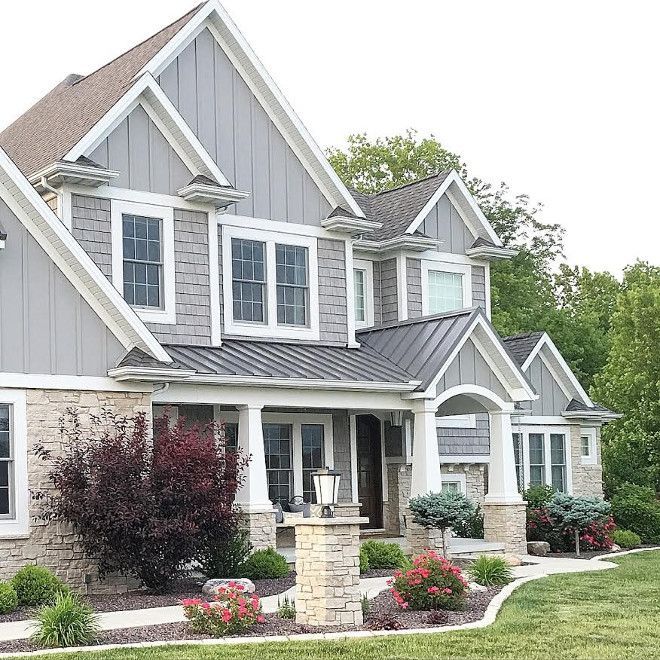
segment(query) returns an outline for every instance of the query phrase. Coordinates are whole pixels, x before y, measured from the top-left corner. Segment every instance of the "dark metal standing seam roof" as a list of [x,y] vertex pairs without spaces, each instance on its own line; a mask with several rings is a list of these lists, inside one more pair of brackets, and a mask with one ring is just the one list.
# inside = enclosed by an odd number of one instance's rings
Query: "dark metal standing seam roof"
[[530,332],[507,337],[503,339],[504,344],[519,365],[522,366],[545,333],[541,332]]

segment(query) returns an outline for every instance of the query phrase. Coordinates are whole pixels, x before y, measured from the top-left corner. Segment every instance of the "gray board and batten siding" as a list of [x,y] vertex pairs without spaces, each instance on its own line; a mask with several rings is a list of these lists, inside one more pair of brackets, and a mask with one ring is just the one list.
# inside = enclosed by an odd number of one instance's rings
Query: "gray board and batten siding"
[[476,238],[470,231],[454,206],[446,196],[442,196],[438,202],[431,210],[418,228],[419,231],[428,236],[443,241],[441,251],[464,255],[467,249],[472,245]]
[[70,375],[79,376],[107,376],[107,370],[115,365],[125,351],[123,347],[65,276],[4,203],[0,199],[0,224],[8,234],[5,248],[0,251],[0,372],[13,373]]
[[250,192],[250,196],[237,205],[236,214],[309,225],[319,225],[321,220],[328,216],[332,208],[250,89],[208,30],[204,30],[196,38],[163,72],[159,78],[159,84],[227,178],[236,188]]
[[539,398],[531,402],[531,414],[545,416],[560,416],[567,408],[569,401],[549,370],[538,355],[537,355],[531,363],[526,373],[534,388],[539,394]]

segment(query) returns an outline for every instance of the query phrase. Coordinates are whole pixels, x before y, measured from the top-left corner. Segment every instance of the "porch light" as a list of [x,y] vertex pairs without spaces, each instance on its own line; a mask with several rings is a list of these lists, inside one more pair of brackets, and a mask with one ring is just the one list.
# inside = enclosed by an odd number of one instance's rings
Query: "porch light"
[[338,502],[338,497],[340,477],[340,473],[325,467],[312,474],[313,481],[316,494],[317,504],[322,506],[321,518],[330,518],[334,517],[333,508]]
[[401,410],[390,411],[391,423],[391,427],[401,427],[403,424],[403,411]]

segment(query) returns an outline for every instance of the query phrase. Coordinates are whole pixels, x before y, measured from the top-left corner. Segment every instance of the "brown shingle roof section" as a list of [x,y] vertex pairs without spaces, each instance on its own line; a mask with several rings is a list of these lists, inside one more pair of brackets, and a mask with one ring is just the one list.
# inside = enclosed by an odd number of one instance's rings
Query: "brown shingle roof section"
[[182,29],[202,6],[198,5],[184,16],[143,42],[86,77],[70,75],[0,134],[0,144],[23,173],[28,176],[65,156],[93,127],[132,85],[134,77],[150,60],[159,51]]

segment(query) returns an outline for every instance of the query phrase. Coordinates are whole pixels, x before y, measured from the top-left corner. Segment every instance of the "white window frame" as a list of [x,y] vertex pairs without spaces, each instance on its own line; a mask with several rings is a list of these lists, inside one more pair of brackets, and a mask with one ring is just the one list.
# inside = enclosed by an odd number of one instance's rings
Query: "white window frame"
[[163,266],[162,301],[163,305],[161,309],[156,309],[133,307],[134,311],[143,322],[172,325],[176,324],[176,304],[174,212],[173,208],[157,205],[111,200],[112,265],[112,282],[115,288],[123,295],[123,215],[134,215],[162,219],[162,254]]
[[[292,496],[302,495],[303,487],[302,440],[302,425],[316,424],[324,426],[324,461],[327,468],[334,469],[334,447],[332,415],[308,413],[262,413],[262,424],[274,423],[291,425],[293,441],[293,460],[292,464],[293,474],[293,489]],[[233,422],[238,423],[239,419],[238,412],[221,410],[216,405],[213,419],[218,422]]]
[[476,429],[476,414],[463,414],[461,415],[436,416],[436,428],[453,428]]
[[[225,334],[254,337],[271,337],[293,339],[306,339],[319,340],[318,257],[317,238],[310,236],[278,233],[228,225],[222,225],[222,246],[223,262],[222,271],[223,285]],[[266,322],[258,323],[233,320],[232,255],[232,238],[253,240],[265,243],[266,273]],[[308,311],[309,325],[303,326],[277,325],[276,260],[275,248],[276,244],[306,247],[308,251],[309,307]]]
[[544,435],[544,484],[552,485],[551,443],[550,438],[550,434],[560,434],[564,435],[564,450],[566,477],[566,483],[565,492],[569,494],[573,493],[572,464],[571,437],[571,428],[566,426],[516,425],[514,424],[512,432],[522,434],[522,448],[523,454],[522,458],[524,489],[529,488],[530,482],[529,441],[529,435],[537,433]]
[[458,483],[459,487],[457,491],[464,495],[467,495],[466,475],[458,473],[450,472],[445,472],[441,471],[441,481],[442,485],[449,483]]
[[29,533],[29,493],[27,459],[28,452],[27,443],[27,415],[26,396],[25,392],[20,390],[0,389],[0,403],[10,405],[10,437],[13,468],[10,483],[12,491],[10,495],[11,509],[11,517],[0,518],[0,538],[7,538],[26,537]]
[[[580,437],[579,452],[581,465],[593,465],[597,464],[597,428],[580,428]],[[582,453],[582,440],[585,436],[589,439],[589,448],[590,452],[588,456],[584,456]]]
[[462,275],[463,303],[463,309],[472,306],[472,296],[471,265],[431,260],[421,260],[422,315],[426,316],[430,314],[429,301],[429,271],[434,271],[458,274]]
[[[358,270],[364,272],[365,300],[365,321],[355,321],[355,327],[358,328],[370,327],[374,325],[374,321],[373,268],[373,262],[369,260],[359,259],[353,259],[353,271]],[[352,313],[355,315],[355,308]]]

